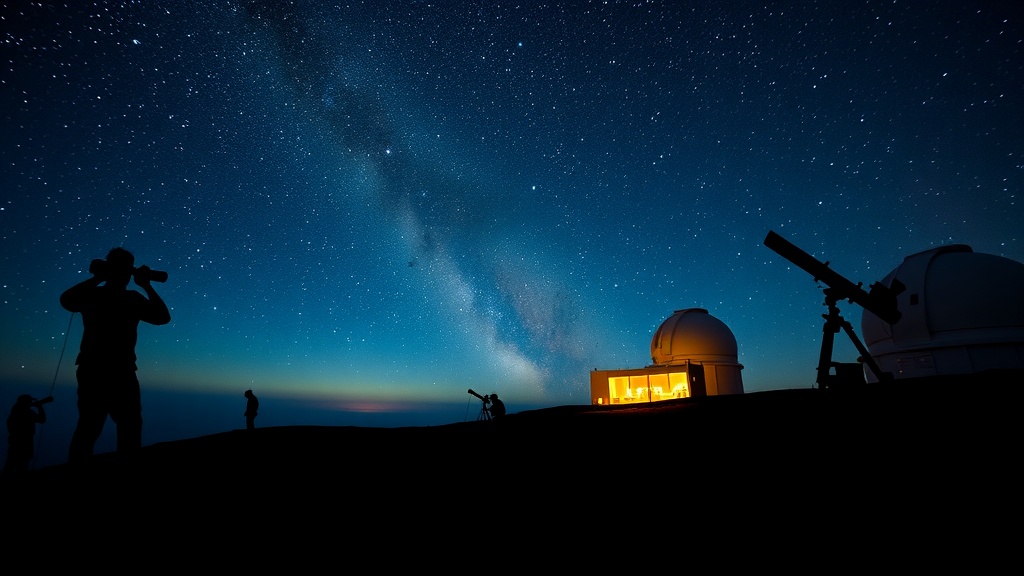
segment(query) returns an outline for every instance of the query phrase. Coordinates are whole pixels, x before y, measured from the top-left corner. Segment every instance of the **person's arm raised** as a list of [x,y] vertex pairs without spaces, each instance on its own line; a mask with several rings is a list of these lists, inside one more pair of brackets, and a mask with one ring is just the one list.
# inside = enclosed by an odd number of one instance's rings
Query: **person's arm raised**
[[148,269],[147,265],[139,268],[146,270],[141,274],[137,273],[134,275],[135,283],[145,291],[150,304],[147,308],[147,311],[142,320],[155,325],[163,325],[169,323],[171,319],[168,307],[153,287],[149,279]]

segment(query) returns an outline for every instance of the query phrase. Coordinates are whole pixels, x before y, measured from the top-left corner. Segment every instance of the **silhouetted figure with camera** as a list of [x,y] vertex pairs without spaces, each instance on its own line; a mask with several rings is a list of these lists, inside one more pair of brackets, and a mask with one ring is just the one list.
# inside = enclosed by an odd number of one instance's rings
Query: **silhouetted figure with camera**
[[499,420],[505,416],[506,410],[503,401],[499,399],[497,393],[492,393],[489,397],[489,404],[488,410],[490,413],[492,420]]
[[[60,303],[67,311],[81,313],[83,321],[83,332],[79,353],[76,360],[78,389],[78,422],[72,437],[68,455],[68,463],[82,462],[90,458],[108,416],[117,425],[117,452],[122,456],[137,451],[142,445],[142,410],[135,351],[140,321],[155,325],[167,325],[171,319],[169,309],[150,283],[166,281],[166,273],[151,270],[148,266],[135,267],[133,253],[119,247],[109,251],[105,260],[92,260],[89,271],[94,275],[67,290],[60,296]],[[145,291],[145,295],[127,288],[133,277],[135,283]]]
[[257,398],[250,389],[245,391],[244,396],[247,398],[246,409],[244,414],[246,419],[246,430],[253,430],[255,427],[255,419],[258,413],[259,403]]
[[3,471],[4,477],[12,477],[19,476],[27,471],[34,456],[34,441],[36,429],[36,424],[42,424],[46,422],[47,418],[43,405],[54,400],[51,396],[38,400],[27,394],[22,394],[17,399],[6,421],[8,436],[8,453]]

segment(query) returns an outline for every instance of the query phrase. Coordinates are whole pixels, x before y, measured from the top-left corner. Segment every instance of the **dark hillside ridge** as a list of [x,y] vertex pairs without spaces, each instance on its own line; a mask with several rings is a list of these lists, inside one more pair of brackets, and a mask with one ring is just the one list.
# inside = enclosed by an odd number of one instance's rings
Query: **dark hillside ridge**
[[[639,407],[564,406],[510,413],[503,421],[455,423],[441,426],[392,428],[296,426],[240,430],[147,446],[131,460],[104,453],[83,467],[60,465],[31,471],[24,481],[2,486],[9,517],[21,514],[51,538],[78,538],[76,519],[103,517],[124,530],[160,534],[172,529],[167,519],[185,519],[198,532],[241,523],[256,510],[261,525],[283,539],[330,519],[360,528],[360,538],[450,539],[454,534],[428,526],[455,517],[468,520],[497,505],[506,521],[456,525],[458,537],[525,537],[516,526],[529,525],[531,539],[618,530],[624,525],[660,526],[669,518],[736,531],[747,522],[784,522],[818,534],[846,532],[869,520],[876,530],[915,531],[963,530],[949,523],[980,522],[1016,491],[1020,430],[1018,408],[1020,373],[1001,373],[876,384],[845,390],[794,389],[668,401]],[[972,539],[994,526],[972,527]]]

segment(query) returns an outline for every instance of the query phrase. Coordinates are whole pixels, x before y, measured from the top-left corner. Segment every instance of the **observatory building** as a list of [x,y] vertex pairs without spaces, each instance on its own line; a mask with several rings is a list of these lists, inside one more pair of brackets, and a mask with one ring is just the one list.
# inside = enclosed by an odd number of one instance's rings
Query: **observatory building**
[[743,366],[738,363],[737,342],[732,332],[724,323],[701,308],[676,310],[654,333],[651,343],[652,364],[642,369],[595,370],[590,372],[591,404],[610,404],[614,405],[658,401],[689,397],[743,393],[741,374]]
[[[986,371],[1024,371],[1024,264],[996,255],[976,253],[967,245],[958,244],[944,246],[907,256],[901,264],[880,282],[890,287],[896,279],[907,287],[897,296],[897,306],[902,315],[898,322],[890,325],[868,310],[863,311],[861,327],[865,346],[883,373],[890,372],[895,380],[941,376],[977,374]],[[869,382],[877,382],[877,377],[869,369],[865,375]]]

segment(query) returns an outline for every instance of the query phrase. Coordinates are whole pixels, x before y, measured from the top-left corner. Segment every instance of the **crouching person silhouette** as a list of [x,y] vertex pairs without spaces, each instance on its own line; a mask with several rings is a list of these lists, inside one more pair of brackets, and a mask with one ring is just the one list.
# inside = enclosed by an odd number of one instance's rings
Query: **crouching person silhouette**
[[3,472],[4,477],[14,477],[23,475],[28,469],[34,455],[34,441],[36,429],[36,424],[45,424],[47,416],[43,405],[53,400],[52,396],[37,400],[28,394],[21,394],[11,410],[6,422],[8,431],[8,453]]
[[503,418],[507,412],[503,401],[499,399],[497,393],[493,393],[489,396],[490,406],[489,410],[492,420],[499,420]]
[[[171,320],[168,307],[152,286],[151,280],[164,281],[166,276],[145,266],[134,268],[134,255],[123,248],[113,248],[104,260],[94,260],[89,268],[93,276],[66,290],[60,297],[60,303],[67,311],[82,313],[83,332],[76,364],[78,421],[71,440],[68,455],[68,463],[82,462],[90,458],[108,415],[117,427],[117,451],[119,455],[131,454],[141,448],[142,414],[140,386],[138,381],[135,349],[140,321],[155,325],[167,325]],[[132,278],[145,291],[145,295],[127,288]]]

